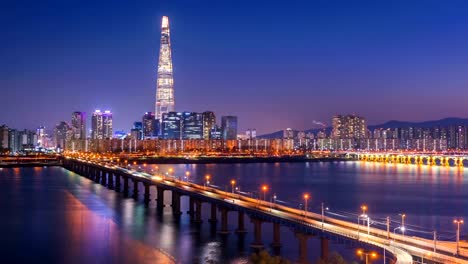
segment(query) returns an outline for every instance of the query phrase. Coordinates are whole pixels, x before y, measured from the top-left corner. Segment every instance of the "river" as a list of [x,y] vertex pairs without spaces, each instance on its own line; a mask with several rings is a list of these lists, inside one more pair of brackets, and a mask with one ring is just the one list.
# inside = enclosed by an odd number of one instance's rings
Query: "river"
[[[76,174],[59,167],[0,168],[0,235],[0,245],[3,263],[47,262],[54,263],[245,263],[250,253],[249,243],[253,241],[250,221],[245,221],[250,230],[243,238],[232,232],[228,237],[222,237],[208,224],[209,207],[203,204],[203,223],[200,227],[190,223],[188,215],[184,213],[179,222],[174,219],[168,205],[161,216],[156,213],[154,195],[148,208],[143,203],[134,201]],[[439,239],[455,239],[454,217],[468,218],[468,183],[467,170],[462,168],[397,164],[390,164],[348,161],[344,162],[220,164],[142,165],[134,166],[155,173],[166,173],[184,178],[188,170],[188,180],[203,183],[206,174],[210,174],[210,184],[222,189],[231,190],[230,181],[234,179],[240,191],[263,199],[263,193],[259,194],[261,185],[267,185],[266,199],[272,200],[276,195],[276,202],[298,208],[304,208],[303,193],[309,193],[308,209],[320,213],[322,202],[327,215],[357,222],[361,204],[367,205],[372,225],[385,228],[385,217],[389,216],[392,221],[391,232],[400,232],[401,214],[405,214],[406,235],[416,235],[431,238],[433,230],[437,230]],[[297,243],[291,230],[281,228],[282,255],[293,260],[297,259]],[[330,249],[339,251],[349,259],[355,258],[355,248],[333,242]],[[320,256],[319,239],[310,239],[309,244],[309,258],[312,262]],[[272,241],[271,225],[263,224],[263,243],[268,246]],[[237,215],[232,212],[229,216],[229,229],[235,230]],[[188,211],[188,200],[182,198],[182,212]],[[170,192],[165,192],[166,204],[170,203]]]

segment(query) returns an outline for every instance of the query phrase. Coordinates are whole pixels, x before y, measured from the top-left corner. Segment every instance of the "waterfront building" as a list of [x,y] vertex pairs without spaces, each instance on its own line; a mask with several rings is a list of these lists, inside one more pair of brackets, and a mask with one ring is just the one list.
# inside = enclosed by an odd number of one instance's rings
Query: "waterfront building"
[[203,139],[204,134],[203,123],[204,125],[203,115],[204,114],[192,112],[183,112],[182,119],[182,130],[183,132],[182,139]]
[[222,138],[222,130],[218,125],[214,125],[216,126],[213,126],[210,132],[210,139],[217,140],[221,140]]
[[237,120],[237,116],[222,116],[221,121],[222,135],[222,139],[227,140],[233,140],[237,139],[237,124],[238,126]]
[[9,148],[9,130],[8,126],[4,125],[0,126],[0,152],[2,152],[4,150],[8,150]]
[[174,86],[171,45],[170,41],[170,37],[169,20],[167,16],[163,16],[162,19],[161,35],[158,66],[157,73],[156,97],[155,110],[155,119],[162,120],[163,114],[175,111]]
[[151,112],[146,112],[143,116],[142,120],[143,132],[143,138],[145,139],[149,139],[157,137],[157,132],[155,131],[156,127],[156,122],[155,115]]
[[163,139],[181,139],[182,135],[182,117],[183,119],[182,113],[178,112],[169,112],[167,113],[163,113],[162,118],[161,126]]
[[15,129],[9,129],[8,132],[8,148],[12,153],[16,153],[20,150],[19,141],[19,135],[17,130]]
[[256,129],[247,129],[246,134],[247,139],[253,140],[251,139],[256,139]]
[[333,127],[332,134],[332,138],[339,139],[363,139],[367,138],[367,130],[366,120],[362,117],[354,115],[335,115],[332,120]]
[[203,139],[207,140],[210,139],[210,135],[211,131],[216,124],[216,118],[214,112],[210,111],[206,111],[204,112],[203,113]]
[[86,138],[86,114],[87,113],[83,112],[76,111],[72,113],[71,128],[73,131],[73,139],[85,140]]
[[92,116],[92,127],[91,138],[94,139],[99,139],[112,138],[113,134],[113,123],[112,121],[113,117],[111,112],[107,110],[103,112],[99,110],[95,110],[95,111]]
[[[63,121],[62,121],[54,127],[54,139],[55,147],[58,149],[64,149],[66,145],[67,139],[67,132],[72,129],[70,129],[70,127],[67,122]],[[23,146],[25,144],[25,140],[23,137],[22,140],[21,138]],[[27,145],[27,141],[26,139],[26,143]]]
[[133,123],[133,128],[132,128],[130,133],[132,138],[135,139],[139,140],[143,139],[143,123],[138,121],[137,121]]

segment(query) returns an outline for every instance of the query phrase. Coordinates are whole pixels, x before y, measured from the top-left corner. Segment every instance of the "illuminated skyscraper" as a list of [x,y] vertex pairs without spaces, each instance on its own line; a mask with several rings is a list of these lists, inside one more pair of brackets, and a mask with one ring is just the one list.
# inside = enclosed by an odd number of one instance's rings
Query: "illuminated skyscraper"
[[97,110],[93,113],[92,118],[92,134],[91,138],[94,139],[101,139],[112,138],[113,136],[112,118],[112,114],[109,110],[104,111],[104,113],[99,110]]
[[155,107],[155,118],[161,120],[162,120],[162,114],[175,111],[175,104],[174,95],[172,58],[171,51],[170,38],[169,21],[167,16],[163,16],[162,20],[162,24],[161,39],[159,56],[157,76],[156,102]]
[[237,116],[222,116],[221,120],[222,126],[222,139],[227,140],[233,140],[237,139]]
[[73,138],[82,140],[86,139],[86,113],[84,112],[80,112],[76,111],[78,112],[73,112],[72,115],[71,127],[73,131]]
[[203,139],[207,140],[210,139],[210,134],[212,129],[215,127],[216,123],[216,118],[214,112],[208,111],[204,112],[203,113]]

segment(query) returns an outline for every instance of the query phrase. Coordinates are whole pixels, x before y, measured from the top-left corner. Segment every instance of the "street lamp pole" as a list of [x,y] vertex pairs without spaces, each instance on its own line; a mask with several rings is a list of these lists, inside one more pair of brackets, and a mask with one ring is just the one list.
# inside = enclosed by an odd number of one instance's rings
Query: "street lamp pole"
[[232,192],[233,195],[234,193],[234,187],[236,183],[236,181],[235,180],[231,180]]
[[322,230],[323,232],[324,224],[324,202],[322,202],[321,205],[321,218],[322,222],[321,224]]
[[304,216],[307,217],[307,210],[309,195],[308,193],[305,193],[303,197],[305,201]]
[[454,220],[454,223],[457,224],[456,242],[456,255],[459,255],[459,245],[460,229],[460,224],[463,224],[464,222],[464,220],[462,219],[458,219]]

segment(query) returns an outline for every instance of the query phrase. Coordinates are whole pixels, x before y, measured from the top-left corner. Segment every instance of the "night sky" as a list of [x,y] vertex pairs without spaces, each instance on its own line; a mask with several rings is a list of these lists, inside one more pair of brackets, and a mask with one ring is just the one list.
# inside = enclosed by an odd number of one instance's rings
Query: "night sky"
[[174,70],[176,111],[197,111],[213,110],[218,116],[230,114],[239,116],[239,129],[256,128],[259,133],[270,132],[288,127],[302,129],[314,127],[313,119],[328,123],[335,113],[355,113],[366,117],[371,125],[392,119],[415,121],[435,119],[451,116],[468,117],[468,1],[464,0],[404,0],[358,1],[342,0],[272,1],[238,0],[196,1],[156,1],[86,1],[80,0],[38,1],[5,0],[0,3],[0,81],[1,93],[0,122],[15,128],[34,128],[40,125],[52,126],[62,120],[70,121],[72,111],[87,111],[89,116],[94,109],[111,110],[114,114],[114,130],[131,128],[133,121],[140,120],[143,112],[154,110],[156,70],[159,46],[161,17],[166,14],[170,20]]

